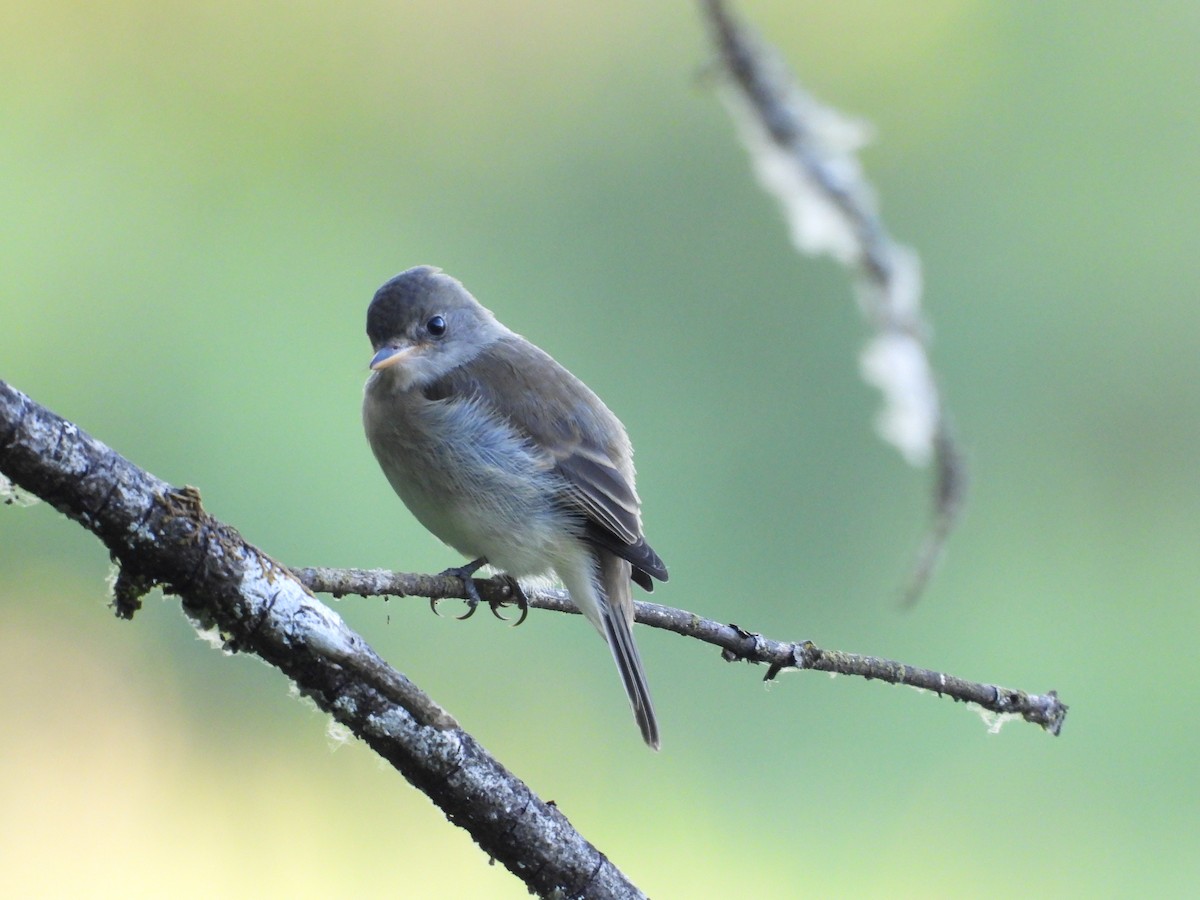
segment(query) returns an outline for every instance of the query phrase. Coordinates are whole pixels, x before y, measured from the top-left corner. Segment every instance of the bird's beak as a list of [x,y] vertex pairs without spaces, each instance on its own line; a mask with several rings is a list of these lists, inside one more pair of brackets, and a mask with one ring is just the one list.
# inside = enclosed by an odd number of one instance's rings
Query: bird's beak
[[371,370],[378,371],[400,363],[414,352],[416,347],[412,344],[400,346],[386,346],[378,350],[372,358],[369,365]]

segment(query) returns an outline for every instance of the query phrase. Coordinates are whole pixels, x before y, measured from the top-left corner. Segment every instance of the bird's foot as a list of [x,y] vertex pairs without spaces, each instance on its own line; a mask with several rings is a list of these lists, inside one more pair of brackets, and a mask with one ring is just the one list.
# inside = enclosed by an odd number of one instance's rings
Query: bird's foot
[[[467,612],[456,618],[463,620],[470,618],[482,601],[474,582],[473,576],[477,570],[486,564],[486,558],[479,558],[462,566],[449,568],[440,573],[440,577],[450,576],[458,578],[462,581],[468,607]],[[438,616],[438,604],[443,598],[431,598],[430,602],[431,610]]]
[[516,578],[505,573],[494,577],[494,581],[505,586],[510,596],[507,600],[492,601],[490,605],[493,613],[499,620],[510,621],[500,613],[499,608],[506,602],[513,602],[518,608],[521,615],[512,623],[512,627],[518,626],[524,622],[528,615],[529,605],[528,597]]
[[[473,577],[477,570],[486,564],[486,558],[479,558],[462,566],[449,568],[438,574],[457,578],[462,581],[465,598],[468,607],[467,612],[457,618],[462,621],[470,618],[482,601]],[[528,598],[515,577],[505,574],[495,575],[492,580],[505,588],[509,597],[487,601],[494,615],[501,620],[508,621],[498,610],[506,603],[513,602],[520,611],[520,615],[513,624],[514,627],[523,623],[528,615]],[[430,602],[431,610],[439,616],[438,605],[443,598],[432,598]]]

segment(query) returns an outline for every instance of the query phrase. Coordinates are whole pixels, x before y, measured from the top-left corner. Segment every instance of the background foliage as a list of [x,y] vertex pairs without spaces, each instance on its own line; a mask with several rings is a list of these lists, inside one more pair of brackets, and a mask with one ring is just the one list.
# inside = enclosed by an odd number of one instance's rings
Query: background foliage
[[[1195,718],[1200,423],[1196,227],[1200,8],[1194,4],[742,3],[820,99],[873,120],[881,137],[865,155],[894,235],[923,254],[936,363],[973,467],[973,496],[931,593],[908,615],[893,604],[924,523],[926,482],[870,433],[876,397],[857,380],[855,357],[864,335],[842,271],[794,255],[773,204],[754,184],[725,114],[699,75],[709,51],[690,4],[601,3],[4,3],[0,9],[0,375],[170,482],[200,486],[208,509],[286,563],[438,570],[458,560],[415,524],[384,484],[362,437],[357,412],[367,357],[364,308],[377,285],[409,264],[437,263],[591,384],[624,419],[636,443],[648,534],[673,574],[656,599],[769,634],[892,657],[1029,690],[1059,689],[1073,709],[1060,740],[1017,723],[991,736],[972,711],[904,690],[803,675],[763,688],[760,669],[726,665],[702,646],[643,629],[639,633],[665,734],[661,755],[642,748],[601,643],[578,619],[535,613],[522,628],[432,618],[421,602],[342,601],[337,609],[654,896],[790,895],[799,887],[846,896],[1179,895],[1196,885],[1200,746]],[[0,511],[0,673],[5,736],[0,754],[0,884],[8,894],[525,897],[523,888],[364,748],[338,745],[275,672],[201,644],[172,602],[152,602],[131,625],[107,614],[101,546],[44,505]]]

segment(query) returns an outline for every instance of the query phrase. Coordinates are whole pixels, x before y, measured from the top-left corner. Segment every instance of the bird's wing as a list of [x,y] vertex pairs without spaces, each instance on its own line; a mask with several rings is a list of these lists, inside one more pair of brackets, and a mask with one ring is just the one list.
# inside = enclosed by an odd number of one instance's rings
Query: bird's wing
[[633,580],[648,590],[652,587],[651,577],[666,581],[667,568],[641,535],[640,504],[632,482],[631,450],[622,425],[590,389],[537,347],[515,335],[506,336],[490,345],[485,353],[460,366],[428,387],[424,393],[432,400],[474,397],[487,405],[547,455],[548,463],[564,482],[563,501],[583,514],[585,522],[584,538],[628,560],[634,566]]

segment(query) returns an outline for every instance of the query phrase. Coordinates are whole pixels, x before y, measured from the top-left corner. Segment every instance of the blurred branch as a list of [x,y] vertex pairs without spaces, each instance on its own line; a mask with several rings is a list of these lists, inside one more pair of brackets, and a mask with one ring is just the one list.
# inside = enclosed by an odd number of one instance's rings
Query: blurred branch
[[913,250],[893,241],[879,216],[873,192],[855,155],[868,138],[868,127],[818,102],[798,86],[780,57],[731,15],[723,0],[699,0],[719,62],[724,99],[762,185],[782,205],[795,247],[806,254],[826,253],[853,271],[860,305],[875,333],[861,354],[862,376],[884,394],[884,406],[877,423],[881,436],[896,447],[911,465],[922,466],[934,459],[933,517],[904,593],[905,605],[915,602],[931,577],[962,507],[966,488],[966,466],[955,440],[929,360],[927,326],[920,314],[921,278],[919,259]]
[[[881,658],[819,648],[810,641],[790,642],[771,639],[732,624],[722,624],[681,609],[641,601],[635,602],[636,621],[720,647],[725,660],[768,665],[764,680],[771,680],[784,670],[809,670],[855,676],[919,688],[975,705],[995,715],[1019,717],[1055,735],[1059,734],[1068,709],[1053,691],[1038,695],[966,679]],[[292,570],[292,574],[311,590],[341,597],[352,594],[364,596],[418,596],[435,600],[468,598],[462,579],[449,575],[423,575],[374,570],[306,568]],[[579,614],[565,590],[526,590],[529,608]],[[514,602],[507,582],[502,579],[473,579],[480,598],[495,608]]]
[[194,488],[175,489],[0,380],[0,473],[20,488],[41,498],[100,537],[120,569],[113,596],[117,616],[130,619],[140,606],[142,595],[156,586],[179,596],[184,611],[198,628],[218,628],[228,651],[253,653],[285,673],[301,691],[373,749],[434,802],[493,859],[499,861],[539,896],[622,898],[645,896],[598,850],[585,840],[556,807],[542,800],[482,748],[446,711],[404,676],[387,665],[337,614],[315,599],[288,570],[242,539],[236,530],[207,515]]

